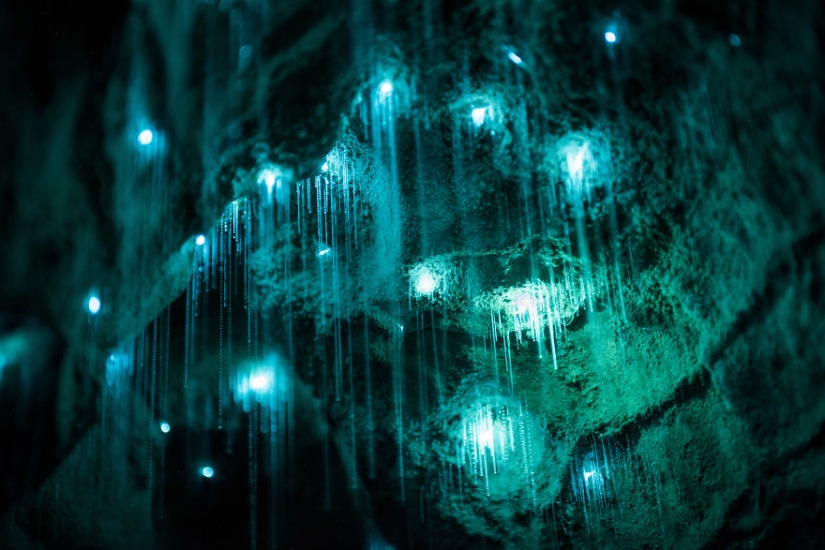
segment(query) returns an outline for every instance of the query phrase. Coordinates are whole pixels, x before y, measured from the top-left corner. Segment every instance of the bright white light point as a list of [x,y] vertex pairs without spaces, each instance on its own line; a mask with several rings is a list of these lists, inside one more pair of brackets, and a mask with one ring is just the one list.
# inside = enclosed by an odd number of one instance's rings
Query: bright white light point
[[528,295],[524,295],[519,298],[518,303],[518,309],[519,313],[524,313],[528,311],[534,304],[533,298]]
[[576,151],[570,151],[567,155],[567,161],[569,174],[573,178],[581,177],[586,151],[587,153],[587,146],[586,144]]
[[481,108],[476,108],[472,110],[472,119],[474,124],[479,127],[484,124],[487,108],[485,107],[479,107]]
[[202,235],[198,235],[196,239],[196,244],[199,246],[201,246],[205,244],[206,240],[205,236],[201,234]]
[[616,42],[617,38],[616,34],[614,32],[608,31],[604,34],[605,41],[612,44]]
[[212,467],[206,466],[201,469],[201,475],[206,478],[210,478],[214,476],[214,471]]
[[523,63],[523,61],[516,53],[511,51],[510,53],[509,51],[508,57],[514,64],[519,65]]
[[169,433],[171,429],[171,428],[170,424],[166,422],[162,422],[160,425],[160,430],[164,433]]
[[389,81],[386,81],[382,82],[379,89],[381,94],[383,95],[387,95],[391,93],[393,89],[393,84]]
[[153,139],[153,133],[150,129],[145,129],[139,133],[138,138],[139,143],[143,145],[147,145],[151,143]]
[[433,293],[437,286],[437,282],[429,270],[424,269],[419,275],[415,283],[416,293],[423,295],[429,295]]
[[491,426],[485,429],[482,429],[479,435],[479,443],[483,446],[487,448],[493,448],[494,434],[493,427]]
[[264,169],[260,174],[258,179],[259,183],[264,182],[270,192],[274,186],[276,182],[276,175],[274,171],[270,169]]
[[592,476],[594,472],[592,471],[584,471],[583,474],[584,480],[586,481]]
[[321,168],[323,172],[327,172],[329,168],[328,164],[326,161],[322,166],[322,168]]
[[96,314],[99,312],[101,305],[99,298],[95,296],[91,296],[88,302],[88,308],[91,314]]
[[251,377],[249,383],[251,389],[258,391],[267,389],[270,385],[271,377],[267,374],[259,374]]
[[331,250],[331,248],[327,247],[324,248],[319,250],[317,254],[319,257],[328,254]]

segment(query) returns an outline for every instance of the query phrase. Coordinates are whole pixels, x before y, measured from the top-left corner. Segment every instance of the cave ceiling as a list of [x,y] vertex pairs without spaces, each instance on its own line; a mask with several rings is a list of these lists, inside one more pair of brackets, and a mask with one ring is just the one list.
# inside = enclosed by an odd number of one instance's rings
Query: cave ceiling
[[120,0],[101,6],[14,0],[0,5],[0,234],[3,242],[0,277],[0,469],[0,546],[12,548],[156,548],[219,545],[236,548],[816,548],[825,544],[825,359],[820,339],[825,333],[825,100],[825,12],[817,0],[741,2],[464,0],[460,2],[414,1]]

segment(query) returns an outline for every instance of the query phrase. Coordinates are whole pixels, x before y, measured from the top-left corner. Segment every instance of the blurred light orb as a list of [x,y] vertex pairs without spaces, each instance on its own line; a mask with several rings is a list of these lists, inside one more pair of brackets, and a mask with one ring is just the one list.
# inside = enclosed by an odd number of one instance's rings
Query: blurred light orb
[[584,165],[586,160],[590,160],[588,144],[586,143],[578,147],[569,147],[566,154],[567,165],[569,176],[575,180],[582,178],[584,171]]
[[387,81],[382,82],[379,89],[380,93],[384,96],[385,96],[391,93],[393,89],[393,85],[390,81],[386,80]]
[[149,129],[145,129],[140,132],[138,136],[138,140],[141,145],[149,145],[153,140],[153,132]]
[[517,303],[518,313],[520,314],[524,314],[528,312],[536,306],[536,302],[534,298],[528,294],[522,294],[518,299]]
[[432,295],[437,287],[437,282],[432,273],[428,269],[424,268],[419,272],[415,282],[415,286],[416,292],[420,295]]
[[170,424],[166,422],[162,422],[160,425],[160,430],[164,433],[169,433],[171,429],[171,428]]
[[259,183],[264,183],[267,187],[270,192],[275,185],[277,181],[277,175],[275,171],[268,168],[261,171],[258,180]]
[[252,390],[257,391],[261,391],[269,389],[272,378],[268,373],[264,373],[251,376],[249,382],[249,386]]
[[741,38],[736,34],[730,34],[729,39],[730,44],[734,47],[738,47],[741,46]]
[[612,44],[616,42],[617,40],[617,36],[614,32],[610,31],[606,31],[608,32],[605,32],[604,37],[606,42]]
[[515,52],[511,51],[508,54],[508,59],[509,57],[510,61],[517,65],[522,65],[523,61]]
[[196,244],[199,246],[201,246],[205,244],[206,240],[205,236],[202,234],[200,235],[198,235],[196,239]]
[[212,467],[206,466],[201,469],[201,475],[206,478],[212,478],[214,474],[214,471]]
[[88,303],[88,309],[91,314],[96,314],[100,311],[101,305],[100,299],[96,296],[90,296]]
[[485,121],[487,111],[487,107],[481,107],[473,109],[471,114],[473,122],[475,126],[479,127],[483,125]]

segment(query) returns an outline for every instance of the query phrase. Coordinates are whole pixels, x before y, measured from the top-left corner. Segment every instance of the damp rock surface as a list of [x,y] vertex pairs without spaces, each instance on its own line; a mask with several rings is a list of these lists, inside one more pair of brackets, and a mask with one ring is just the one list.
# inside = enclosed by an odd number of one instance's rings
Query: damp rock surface
[[13,548],[156,548],[216,544],[240,548],[817,548],[823,541],[825,364],[819,339],[825,332],[825,219],[823,6],[812,0],[726,6],[708,2],[594,3],[465,0],[461,2],[117,1],[96,9],[17,0],[0,5],[0,389],[1,546]]

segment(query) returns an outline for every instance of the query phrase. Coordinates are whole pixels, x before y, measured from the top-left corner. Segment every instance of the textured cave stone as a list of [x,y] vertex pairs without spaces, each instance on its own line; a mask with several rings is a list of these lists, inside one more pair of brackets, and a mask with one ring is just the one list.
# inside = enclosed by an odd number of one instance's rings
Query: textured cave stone
[[[371,179],[367,247],[347,295],[356,306],[340,312],[352,334],[369,334],[370,348],[354,345],[355,386],[363,394],[365,357],[373,365],[374,426],[359,401],[355,421],[342,403],[317,401],[324,358],[337,344],[332,332],[312,333],[320,302],[319,282],[309,268],[290,280],[301,296],[292,303],[280,273],[285,261],[300,265],[300,251],[286,246],[291,227],[252,258],[260,299],[281,348],[295,347],[295,372],[307,385],[298,397],[307,472],[317,472],[320,441],[329,433],[334,449],[336,503],[330,511],[316,512],[322,490],[316,478],[304,472],[290,541],[332,545],[335,524],[350,524],[338,545],[362,541],[362,515],[396,547],[776,547],[814,547],[823,537],[823,372],[823,229],[825,205],[822,9],[815,1],[799,2],[796,11],[776,0],[732,11],[709,2],[626,6],[623,22],[633,34],[611,58],[595,56],[600,26],[615,8],[601,3],[470,2],[425,12],[419,3],[387,2],[368,16],[344,2],[287,2],[252,20],[262,29],[247,68],[237,72],[229,25],[248,8],[223,2],[188,4],[147,1],[113,4],[102,32],[79,10],[64,6],[41,22],[37,3],[0,5],[4,77],[0,121],[3,264],[0,308],[46,321],[60,350],[50,364],[49,444],[68,458],[4,520],[2,542],[15,547],[145,547],[211,535],[152,522],[143,475],[113,466],[131,452],[142,465],[147,441],[108,440],[84,423],[102,412],[96,405],[107,349],[135,335],[181,294],[191,274],[192,236],[211,227],[228,201],[254,192],[259,162],[281,165],[297,179],[313,173],[349,119],[348,139],[371,146],[355,119],[354,98],[377,64],[418,85],[419,103],[398,113],[399,194],[388,197],[386,179]],[[537,258],[565,259],[550,243],[564,233],[563,215],[576,205],[553,202],[547,167],[557,161],[559,139],[603,139],[613,155],[619,248],[634,251],[635,273],[624,289],[627,322],[618,313],[616,292],[605,290],[593,311],[581,310],[559,343],[558,368],[529,341],[513,350],[517,397],[534,416],[544,450],[537,513],[520,487],[512,500],[484,495],[479,485],[467,484],[467,495],[438,493],[455,410],[427,408],[454,396],[470,373],[490,368],[479,348],[489,325],[458,299],[426,317],[397,316],[398,304],[408,302],[401,267],[435,255],[458,263],[482,292],[522,283],[544,266]],[[126,141],[132,86],[141,90],[147,112],[168,146],[162,200],[145,189],[156,167],[134,168],[133,143]],[[467,106],[462,94],[482,82],[510,118],[471,141],[453,117]],[[573,492],[574,478],[596,448],[617,452],[609,497],[587,509]],[[400,501],[391,371],[393,360],[405,365],[403,384],[420,392],[406,406],[407,502]],[[606,190],[600,188],[587,203],[586,246],[608,258],[613,252],[603,242],[612,225]],[[218,365],[213,341],[192,385],[206,404]],[[67,28],[73,32],[30,53],[22,50],[26,32]],[[82,307],[91,288],[98,287],[104,309],[92,317]],[[351,459],[367,446],[374,437],[375,471]],[[183,396],[171,396],[172,424],[187,422]],[[517,48],[524,66],[509,66],[501,44]],[[726,36],[737,26],[745,46],[734,50]],[[201,520],[217,517],[215,501],[206,499]],[[437,378],[431,362],[436,341],[443,358]],[[232,345],[243,348],[245,335],[231,334]],[[190,429],[209,430],[202,417]],[[246,495],[226,490],[234,504]],[[184,518],[189,501],[172,511]],[[294,323],[295,343],[283,336]],[[242,538],[242,521],[229,532]],[[143,406],[144,394],[128,401]]]
[[[25,56],[22,28],[10,30],[7,80],[11,90],[30,90],[4,100],[4,125],[17,137],[3,153],[15,159],[4,205],[4,302],[33,310],[60,327],[62,334],[75,345],[88,342],[105,349],[137,333],[183,290],[191,272],[192,235],[212,225],[226,203],[254,187],[255,181],[237,182],[235,174],[265,159],[285,166],[296,175],[302,175],[328,151],[342,125],[342,116],[350,107],[363,66],[351,59],[345,5],[293,3],[260,15],[230,11],[218,3],[168,6],[162,2],[137,2],[129,9],[125,2],[106,12],[112,32],[101,31],[79,9],[44,7],[45,21],[35,5],[12,4],[7,22],[46,26],[71,36],[44,43],[30,61]],[[255,57],[266,62],[255,70],[236,70],[237,61],[212,41],[213,36],[229,40],[229,17],[255,18],[261,40]],[[163,155],[156,163],[135,168],[136,109],[154,127]],[[83,306],[91,289],[97,289],[103,304],[100,319],[89,320]],[[162,189],[149,192],[151,178],[161,178]],[[93,48],[97,55],[87,57],[84,48]],[[135,101],[133,92],[145,95]]]
[[117,430],[106,429],[99,422],[81,437],[46,482],[27,495],[0,517],[0,529],[4,542],[17,548],[75,548],[152,547],[157,545],[157,538],[149,511],[151,496],[147,488],[146,469],[149,432],[128,429],[131,424],[146,426],[149,419],[148,407],[134,396],[121,402],[123,409],[107,410],[109,422],[115,423]]

